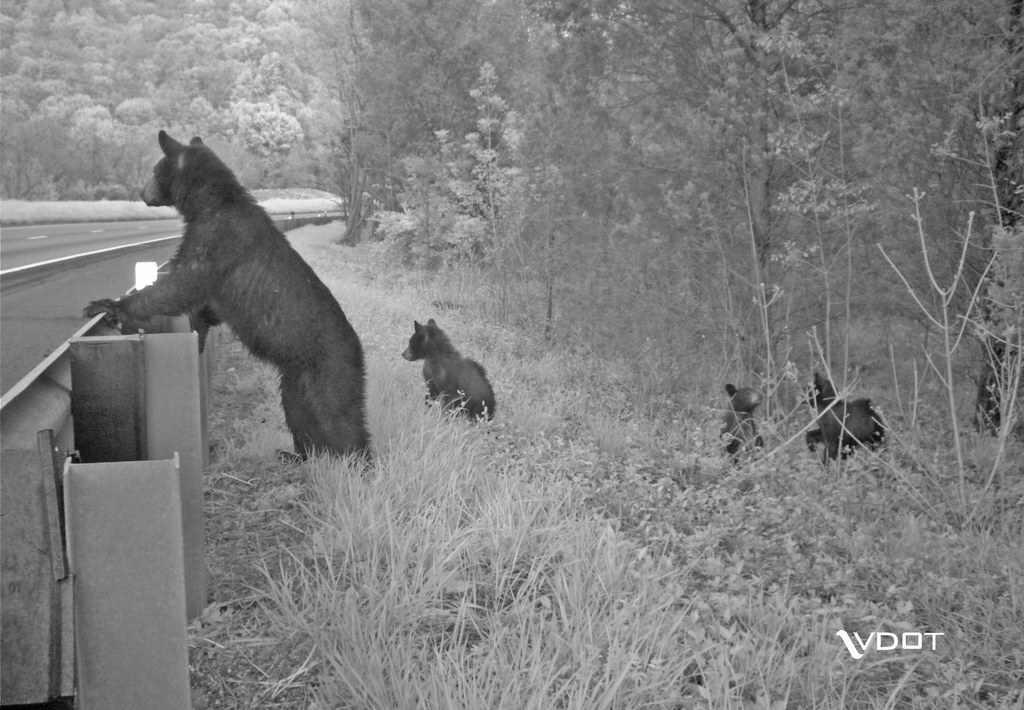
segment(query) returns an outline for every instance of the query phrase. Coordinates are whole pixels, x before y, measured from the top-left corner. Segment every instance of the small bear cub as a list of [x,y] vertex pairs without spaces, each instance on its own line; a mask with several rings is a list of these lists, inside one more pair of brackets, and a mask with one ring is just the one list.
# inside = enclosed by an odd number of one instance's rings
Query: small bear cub
[[447,335],[438,327],[434,319],[430,319],[425,326],[414,320],[414,333],[401,357],[409,361],[424,360],[423,375],[428,388],[427,401],[438,400],[445,409],[452,409],[471,417],[493,419],[496,409],[495,397],[484,368],[476,361],[462,356],[453,346]]
[[736,388],[733,384],[726,384],[725,389],[730,398],[729,403],[729,409],[724,413],[721,436],[727,439],[725,449],[734,463],[739,461],[742,450],[751,446],[763,449],[763,439],[757,432],[757,428],[753,413],[763,400],[761,393],[749,387]]
[[808,448],[813,451],[820,442],[826,444],[821,459],[826,464],[840,456],[844,460],[858,447],[864,447],[874,451],[885,442],[886,430],[880,415],[872,405],[870,399],[840,400],[836,403],[837,393],[831,381],[816,371],[809,399],[819,414],[817,421],[818,428],[807,432],[805,438]]

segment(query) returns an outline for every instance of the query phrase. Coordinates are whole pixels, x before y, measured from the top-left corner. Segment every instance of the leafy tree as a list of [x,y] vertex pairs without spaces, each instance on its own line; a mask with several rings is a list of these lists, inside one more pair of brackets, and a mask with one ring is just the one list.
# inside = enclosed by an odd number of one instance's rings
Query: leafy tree
[[[983,136],[991,140],[991,160],[986,161],[990,167],[994,195],[992,235],[991,239],[992,269],[983,275],[985,279],[979,330],[979,338],[984,349],[975,405],[975,422],[979,429],[1002,434],[1010,423],[1008,416],[1024,405],[1024,290],[1024,39],[1024,1],[1008,0],[1006,30],[1003,42],[1005,53],[1000,69],[1006,69],[1004,80],[995,82],[997,89],[989,94],[988,119],[982,119]],[[1017,431],[1024,434],[1024,425]]]
[[377,213],[389,245],[403,261],[424,266],[461,262],[493,264],[500,275],[507,276],[507,266],[502,261],[510,241],[517,240],[522,227],[525,183],[518,161],[522,135],[519,117],[497,93],[497,76],[493,66],[486,62],[481,68],[478,83],[470,92],[478,109],[477,131],[468,133],[461,145],[454,143],[447,131],[438,131],[434,152],[405,159],[408,187],[400,196],[401,212],[384,210]]
[[151,99],[137,97],[126,99],[118,104],[114,111],[115,118],[124,125],[135,126],[144,125],[152,123],[156,117],[156,108]]
[[332,167],[329,173],[333,178],[337,187],[347,199],[348,220],[343,241],[352,242],[360,232],[365,218],[364,200],[369,176],[369,157],[364,157],[364,139],[368,124],[366,120],[366,89],[359,80],[363,67],[366,40],[364,27],[355,0],[319,0],[305,4],[299,22],[305,27],[314,50],[312,54],[313,68],[323,87],[317,106],[323,118],[313,126],[320,130],[313,136],[326,148]]

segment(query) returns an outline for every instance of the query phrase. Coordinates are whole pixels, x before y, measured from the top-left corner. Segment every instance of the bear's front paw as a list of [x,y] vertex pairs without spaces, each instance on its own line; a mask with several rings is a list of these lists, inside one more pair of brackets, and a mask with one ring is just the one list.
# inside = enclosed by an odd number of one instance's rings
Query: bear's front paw
[[117,299],[102,299],[91,302],[84,310],[82,315],[86,318],[91,318],[104,313],[103,323],[110,327],[116,327],[118,323],[121,319],[119,305]]

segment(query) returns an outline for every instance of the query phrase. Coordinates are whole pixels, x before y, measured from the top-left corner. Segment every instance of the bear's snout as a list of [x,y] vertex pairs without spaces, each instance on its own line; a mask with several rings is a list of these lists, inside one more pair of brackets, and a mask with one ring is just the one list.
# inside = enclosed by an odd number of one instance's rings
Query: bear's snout
[[171,202],[165,198],[155,177],[146,184],[143,190],[142,199],[147,206],[172,206]]

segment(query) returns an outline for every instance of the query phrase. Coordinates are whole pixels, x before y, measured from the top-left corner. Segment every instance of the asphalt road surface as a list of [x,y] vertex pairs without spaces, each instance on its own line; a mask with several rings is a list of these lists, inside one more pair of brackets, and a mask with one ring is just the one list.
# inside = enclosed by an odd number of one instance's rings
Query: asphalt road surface
[[[183,224],[177,219],[136,222],[92,223],[0,228],[0,391],[6,392],[34,367],[84,324],[82,310],[92,299],[120,296],[133,285],[136,261],[164,262],[172,256],[179,240],[167,238],[180,236]],[[27,269],[21,268],[39,262],[48,264]],[[103,250],[127,245],[139,245],[110,251]],[[71,259],[67,258],[83,254],[91,255]]]
[[0,231],[0,272],[6,273],[15,268],[84,253],[181,234],[183,226],[179,219],[141,221],[40,225],[3,227]]

